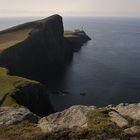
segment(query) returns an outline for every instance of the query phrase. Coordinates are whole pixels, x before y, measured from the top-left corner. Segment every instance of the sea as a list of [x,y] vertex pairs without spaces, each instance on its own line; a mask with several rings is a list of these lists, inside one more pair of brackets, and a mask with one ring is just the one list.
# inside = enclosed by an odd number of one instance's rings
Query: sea
[[[71,106],[72,105],[94,105],[99,107],[109,105],[107,104],[133,103],[140,102],[140,18],[99,17],[63,17],[64,27],[65,30],[70,30],[83,29],[88,35],[92,40],[83,45],[83,46],[79,52],[75,52],[72,62],[69,65],[66,71],[59,82],[56,90],[61,90],[69,92],[67,94],[59,94],[61,95],[53,94],[50,95],[50,99],[56,110],[62,110]],[[0,30],[1,30],[26,22],[39,19],[43,17],[15,17],[13,18],[0,18]]]

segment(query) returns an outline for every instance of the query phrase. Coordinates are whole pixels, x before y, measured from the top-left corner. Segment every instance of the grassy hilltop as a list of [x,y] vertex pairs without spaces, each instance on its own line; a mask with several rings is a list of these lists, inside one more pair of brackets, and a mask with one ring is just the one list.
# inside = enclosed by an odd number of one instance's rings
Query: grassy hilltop
[[39,25],[47,20],[47,18],[45,19],[39,20],[26,23],[22,24],[6,29],[2,31],[0,31],[0,50],[2,50],[10,47],[18,43],[23,41],[27,38],[29,34],[35,27],[39,26]]

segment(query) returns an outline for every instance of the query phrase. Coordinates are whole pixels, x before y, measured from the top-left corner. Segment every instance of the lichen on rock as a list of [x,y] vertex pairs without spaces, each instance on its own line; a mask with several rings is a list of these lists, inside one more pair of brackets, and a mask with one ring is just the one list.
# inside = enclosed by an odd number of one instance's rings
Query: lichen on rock
[[[139,140],[140,136],[140,123],[138,122],[132,123],[132,119],[130,122],[129,118],[120,114],[116,111],[113,109],[118,106],[113,106],[109,108],[107,107],[98,108],[94,106],[89,106],[77,105],[69,108],[61,112],[58,112],[42,118],[39,118],[39,120],[34,127],[32,126],[30,127],[32,133],[36,133],[36,129],[37,130],[37,134],[40,133],[38,140],[49,140],[61,140],[59,139],[66,140],[76,140],[80,139],[93,140],[127,140],[134,139]],[[30,113],[32,118],[33,113],[27,110],[28,111],[23,111],[19,109],[5,108],[1,108],[1,110],[5,110],[9,109],[10,115],[6,116],[9,113],[3,113],[1,117],[0,118],[0,120],[1,124],[4,124],[1,122],[13,122],[13,120],[18,120],[19,123],[15,125],[14,128],[19,127],[21,124],[21,127],[25,119],[29,120],[25,116]],[[123,127],[120,124],[121,121],[124,122],[124,120],[128,120],[128,124]],[[0,125],[6,130],[10,128],[8,127],[13,127],[8,124],[7,126]],[[116,115],[115,113],[115,119],[116,121],[118,117],[119,122],[112,120],[111,117],[114,117],[114,112],[118,114]],[[29,121],[28,124],[24,125],[24,129],[23,127],[22,130],[27,130],[28,128]],[[6,134],[12,136],[11,132],[8,131]],[[130,104],[124,105],[126,106],[134,106],[134,105]],[[10,116],[13,111],[12,117],[13,116],[15,117],[11,118],[10,117]],[[3,116],[3,114],[6,119],[1,119]],[[139,104],[135,104],[136,107]],[[17,119],[17,116],[19,116],[19,119]],[[132,108],[135,110],[137,108]],[[113,115],[112,114],[112,110],[113,112],[114,110]],[[120,116],[122,117],[120,120]],[[20,131],[19,134],[21,135]],[[0,137],[1,139],[1,134]],[[10,140],[12,139],[7,139]]]
[[38,118],[35,114],[31,113],[28,109],[24,108],[20,108],[8,107],[0,107],[0,125],[10,125],[20,123],[24,121],[33,122],[31,123],[36,123],[38,122]]

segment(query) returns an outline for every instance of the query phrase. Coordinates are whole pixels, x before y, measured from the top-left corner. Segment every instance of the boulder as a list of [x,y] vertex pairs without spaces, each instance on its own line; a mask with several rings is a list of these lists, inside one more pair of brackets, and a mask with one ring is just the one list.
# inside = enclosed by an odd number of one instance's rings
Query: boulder
[[129,122],[119,114],[117,112],[113,111],[109,112],[110,119],[111,121],[116,123],[117,125],[118,126],[122,128],[128,126],[129,124]]
[[35,123],[38,121],[38,117],[27,109],[25,108],[21,108],[5,107],[0,107],[0,125],[5,125],[3,124],[8,125],[10,125],[25,121],[27,121]]
[[88,115],[88,113],[94,110],[95,110],[96,107],[94,106],[86,106],[78,105],[80,106],[76,105],[78,106],[73,106],[68,109],[64,110],[65,111],[55,113],[43,118],[39,120],[39,124],[38,125],[44,133],[45,132],[54,132],[65,128],[82,127],[87,127]]
[[137,120],[140,120],[140,103],[138,104],[122,104],[118,105],[114,108],[117,112],[123,116],[129,117],[129,118]]

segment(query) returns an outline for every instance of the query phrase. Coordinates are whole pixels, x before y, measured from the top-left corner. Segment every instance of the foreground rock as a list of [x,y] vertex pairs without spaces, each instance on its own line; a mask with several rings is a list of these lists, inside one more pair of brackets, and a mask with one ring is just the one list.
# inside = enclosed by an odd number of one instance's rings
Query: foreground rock
[[128,117],[132,119],[139,120],[140,120],[140,103],[138,104],[121,104],[115,107],[114,109],[122,115],[126,117]]
[[30,121],[28,122],[36,123],[38,121],[38,117],[34,114],[32,113],[27,109],[23,108],[19,108],[5,107],[1,107],[0,110],[0,125],[6,125],[4,124],[9,125],[10,125],[18,123],[25,121]]
[[118,113],[114,111],[110,111],[112,112],[109,112],[110,119],[111,121],[116,123],[118,126],[122,128],[123,127],[127,127],[129,124],[129,122]]
[[[139,104],[127,104],[123,105],[111,106],[101,108],[97,108],[94,106],[73,106],[61,112],[58,112],[50,115],[39,120],[38,125],[44,133],[49,133],[52,137],[53,139],[55,134],[58,135],[63,134],[63,137],[69,130],[68,134],[76,136],[80,133],[80,136],[86,135],[86,136],[82,138],[88,138],[88,136],[95,139],[104,139],[106,140],[110,138],[114,139],[115,138],[121,140],[119,139],[124,139],[129,140],[130,138],[133,139],[135,138],[136,140],[140,138],[140,125],[139,116],[140,108]],[[78,134],[77,135],[72,133],[74,133],[73,131]]]
[[84,43],[85,43],[89,40],[91,40],[89,36],[87,36],[85,32],[82,30],[76,30],[74,31],[65,31],[64,33],[64,37],[70,42],[71,46],[73,46],[74,51],[78,51]]
[[[100,109],[96,109],[96,107],[94,106],[73,106],[68,109],[64,110],[63,112],[59,112],[55,113],[43,118],[39,121],[39,126],[42,130],[44,132],[50,132],[57,131],[64,128],[83,127],[87,127],[88,121],[88,114],[93,111],[95,110],[102,110],[102,108]],[[113,107],[105,109],[108,113],[107,113],[109,117],[107,118],[110,120],[115,123],[118,127],[123,128],[128,128],[132,126],[130,125],[136,125],[132,123],[140,120],[140,104],[128,104],[126,105],[118,105],[115,107]]]
[[140,126],[134,126],[129,128],[128,128],[124,130],[124,132],[130,135],[134,136],[139,135],[140,137]]
[[68,109],[67,109],[62,112],[58,112],[54,114],[50,115],[47,117],[42,118],[39,122],[39,125],[38,125],[42,130],[44,132],[53,132],[58,131],[65,128],[82,127],[87,127],[88,115],[89,112],[93,111],[96,107],[94,106],[88,106],[90,107],[84,106],[73,106]]
[[[140,138],[140,122],[138,117],[139,110],[140,112],[139,104],[125,104],[121,105],[98,108],[94,106],[87,106],[79,105],[73,106],[61,112],[58,112],[42,118],[36,123],[36,126],[31,124],[27,124],[28,123],[22,124],[26,120],[30,123],[35,119],[37,121],[37,117],[27,109],[21,108],[17,109],[13,108],[0,108],[0,126],[1,124],[0,131],[1,131],[0,138],[2,137],[9,136],[10,134],[11,139],[5,138],[9,140],[15,139],[17,132],[14,132],[13,129],[16,130],[16,126],[24,132],[25,132],[23,137],[22,132],[18,131],[19,135],[21,135],[25,140],[26,132],[29,128],[32,133],[31,135],[37,135],[38,140],[76,140],[80,139],[93,140],[91,139],[98,140],[139,140]],[[115,110],[119,107],[120,109],[120,106],[123,106],[125,108],[131,108],[132,113],[131,115],[130,110],[128,109],[128,113],[125,109],[125,114],[120,113]],[[132,120],[132,114],[133,114],[133,116],[138,116],[133,119]],[[12,124],[16,124],[17,125],[12,125]],[[5,131],[2,130],[4,129]]]

